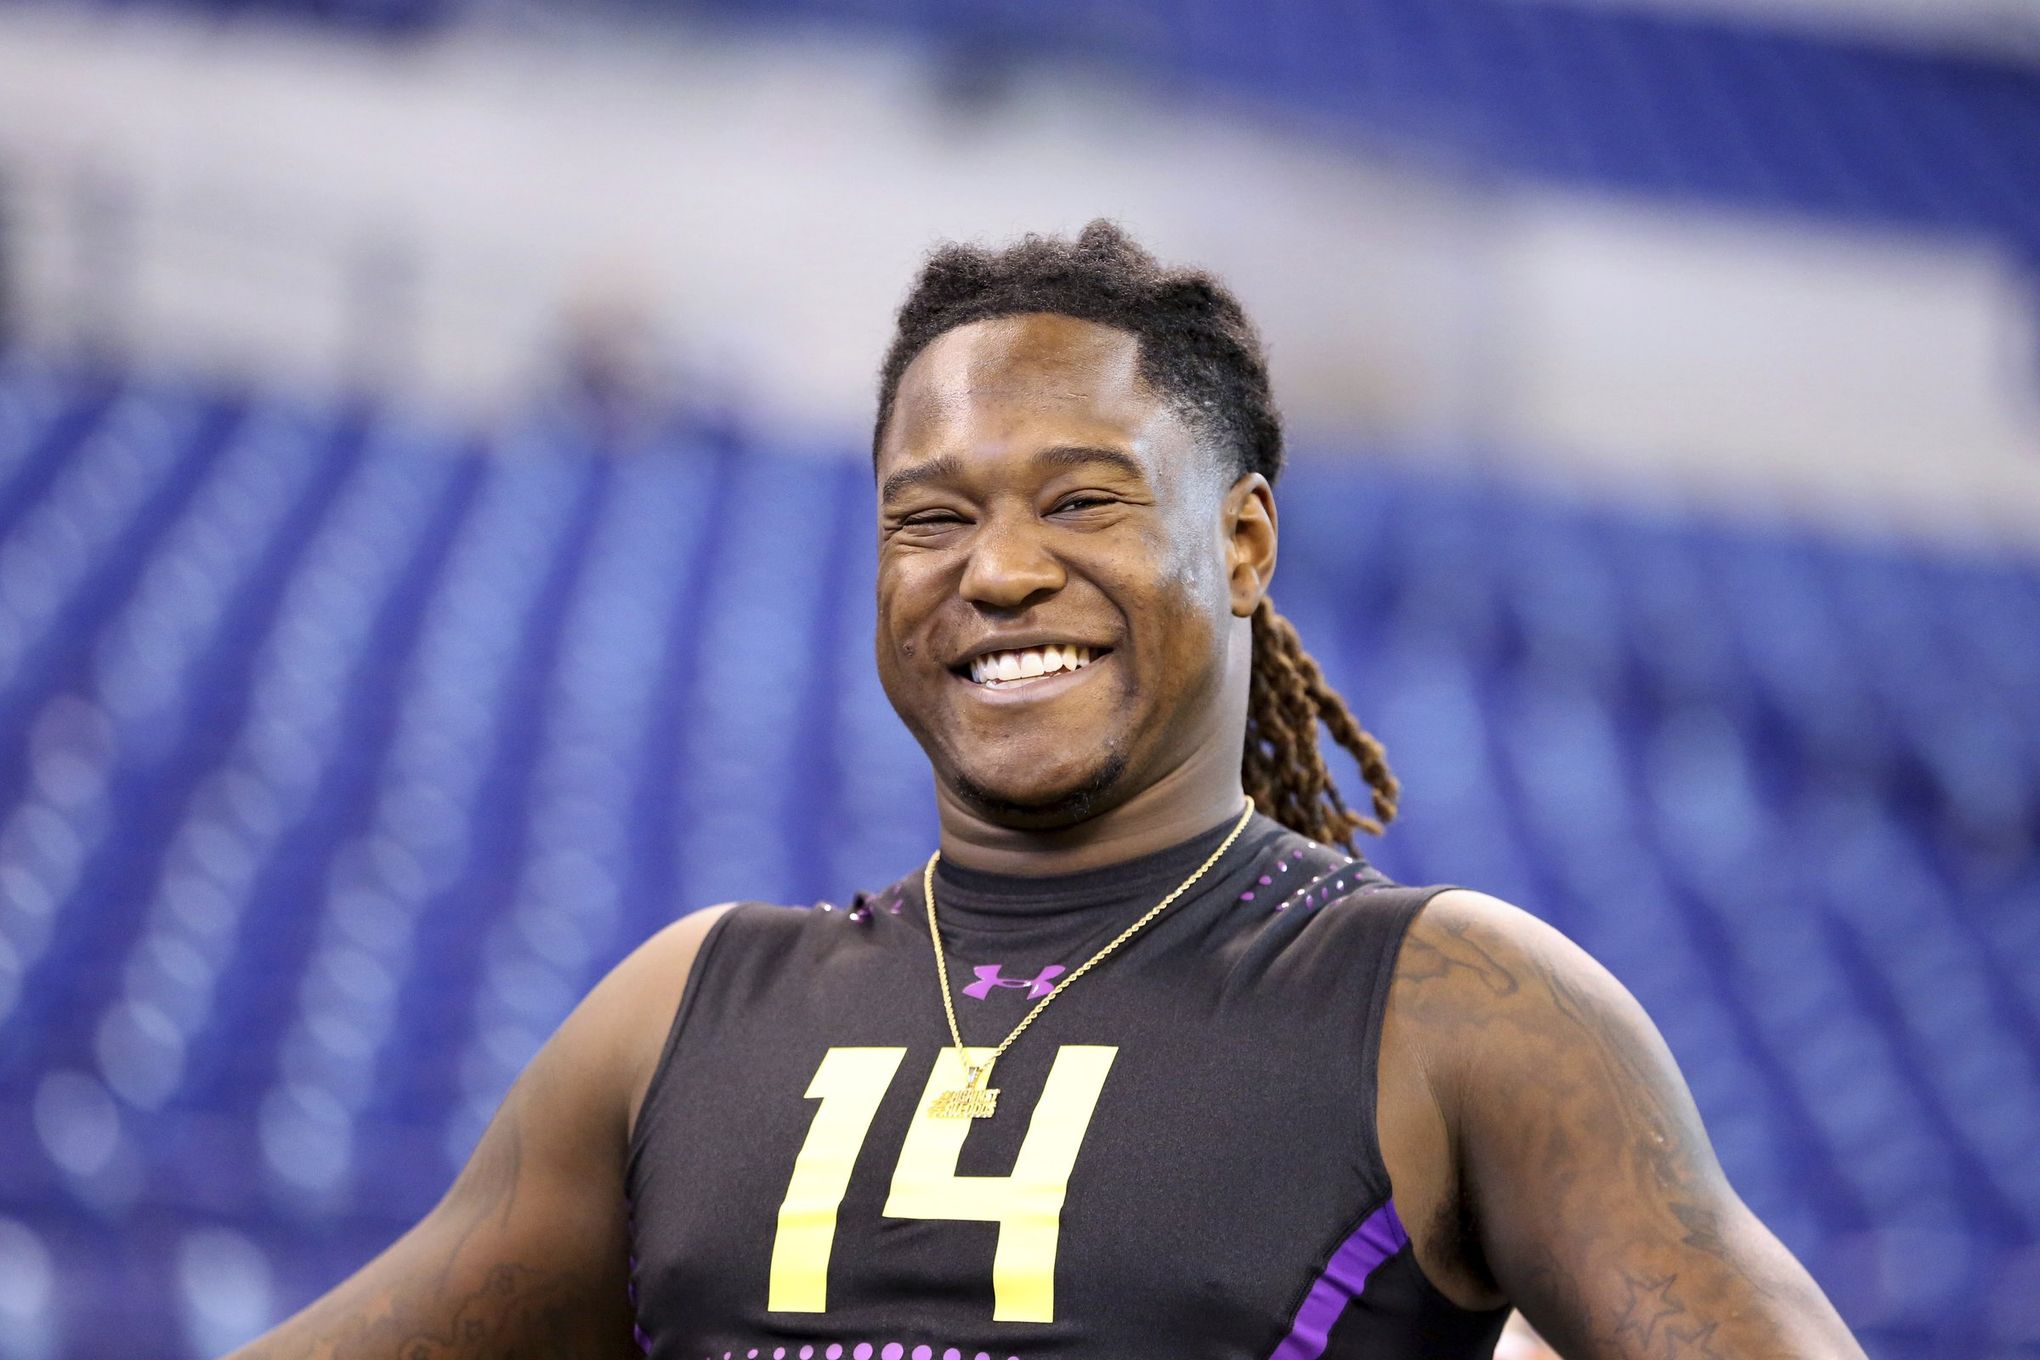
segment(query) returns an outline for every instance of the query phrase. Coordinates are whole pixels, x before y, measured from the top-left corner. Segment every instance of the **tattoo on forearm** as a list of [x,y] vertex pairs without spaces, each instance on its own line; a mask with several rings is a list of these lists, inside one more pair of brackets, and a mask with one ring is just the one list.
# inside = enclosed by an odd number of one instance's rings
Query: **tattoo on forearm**
[[479,1228],[488,1223],[507,1224],[515,1203],[523,1164],[523,1131],[520,1111],[514,1106],[507,1106],[463,1170],[453,1189],[453,1195],[462,1196],[472,1206],[464,1217],[460,1231],[447,1252],[437,1285],[443,1291],[459,1263],[461,1254]]
[[[285,1355],[323,1360],[548,1360],[572,1353],[579,1335],[573,1290],[566,1280],[523,1266],[503,1265],[493,1268],[479,1285],[449,1308],[444,1296],[433,1297],[424,1307],[385,1295],[373,1308],[354,1307],[327,1326],[310,1317],[311,1335],[293,1330],[245,1353],[245,1360],[282,1360]],[[428,1310],[436,1322],[418,1316]]]
[[[230,1360],[538,1360],[641,1354],[630,1341],[625,1291],[620,1279],[610,1306],[590,1305],[591,1282],[581,1274],[533,1264],[476,1257],[476,1244],[509,1224],[525,1169],[525,1140],[519,1096],[514,1092],[432,1221],[430,1244],[420,1257],[399,1255],[376,1264]],[[432,1264],[407,1272],[405,1263],[420,1260]]]

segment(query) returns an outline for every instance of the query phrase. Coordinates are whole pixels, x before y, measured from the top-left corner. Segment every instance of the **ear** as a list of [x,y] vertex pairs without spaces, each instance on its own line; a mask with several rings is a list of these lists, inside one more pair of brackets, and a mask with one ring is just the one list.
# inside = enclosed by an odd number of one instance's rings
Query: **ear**
[[1222,524],[1226,538],[1229,591],[1233,616],[1243,618],[1250,617],[1267,590],[1276,566],[1278,540],[1277,515],[1271,485],[1261,473],[1246,473],[1227,490],[1222,508]]

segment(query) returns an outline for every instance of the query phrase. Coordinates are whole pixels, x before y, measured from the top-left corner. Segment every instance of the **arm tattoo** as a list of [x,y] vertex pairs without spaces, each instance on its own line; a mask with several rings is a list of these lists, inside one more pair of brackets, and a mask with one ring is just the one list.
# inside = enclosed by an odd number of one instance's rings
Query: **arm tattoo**
[[499,1265],[475,1288],[451,1304],[441,1293],[420,1304],[386,1292],[370,1308],[354,1308],[323,1326],[314,1321],[310,1336],[275,1337],[245,1353],[245,1360],[281,1360],[287,1355],[323,1360],[548,1360],[573,1353],[578,1340],[574,1289],[562,1278],[519,1265]]
[[1713,1259],[1761,1294],[1771,1295],[1770,1285],[1745,1271],[1722,1236],[1717,1187],[1701,1173],[1700,1160],[1712,1160],[1704,1146],[1696,1146],[1697,1122],[1667,1083],[1656,1055],[1649,1051],[1639,1030],[1613,1016],[1605,1006],[1587,1005],[1574,983],[1540,960],[1537,971],[1554,1005],[1586,1040],[1585,1050],[1593,1056],[1609,1100],[1626,1127],[1635,1181],[1658,1197],[1657,1202],[1680,1224],[1680,1243]]
[[1751,1313],[1736,1301],[1763,1298],[1790,1312],[1804,1304],[1790,1278],[1773,1279],[1732,1242],[1721,1213],[1727,1200],[1688,1097],[1650,1041],[1649,1027],[1593,991],[1591,978],[1533,942],[1520,946],[1456,912],[1427,912],[1405,941],[1396,976],[1426,1048],[1435,1053],[1481,1053],[1507,1066],[1509,1049],[1520,1047],[1519,1069],[1458,1121],[1477,1120],[1507,1148],[1499,1173],[1516,1184],[1536,1187],[1533,1236],[1517,1233],[1512,1275],[1518,1288],[1562,1314],[1587,1353],[1666,1360],[1719,1360],[1762,1336],[1721,1320]]
[[582,1273],[507,1260],[462,1262],[490,1231],[505,1232],[518,1201],[525,1160],[521,1112],[512,1096],[435,1216],[439,1225],[428,1254],[431,1264],[420,1270],[396,1259],[381,1261],[283,1326],[234,1355],[229,1360],[495,1360],[563,1360],[572,1357],[642,1354],[629,1341],[627,1314],[617,1314],[626,1331],[611,1341],[599,1334],[611,1321],[609,1309],[590,1305],[590,1280]]
[[500,1127],[489,1132],[455,1183],[454,1194],[468,1194],[475,1206],[466,1216],[448,1251],[436,1282],[442,1291],[446,1288],[463,1251],[483,1223],[493,1222],[500,1227],[508,1224],[516,1199],[523,1162],[523,1131],[519,1110],[507,1106],[499,1120]]
[[1414,931],[1406,937],[1398,963],[1397,980],[1414,986],[1458,973],[1470,976],[1494,998],[1505,999],[1516,994],[1521,987],[1515,976],[1486,950],[1466,936],[1462,923],[1453,922],[1445,931],[1453,939],[1450,947],[1439,947]]
[[1637,1352],[1670,1360],[1721,1360],[1711,1343],[1719,1324],[1697,1322],[1674,1290],[1679,1278],[1676,1272],[1662,1276],[1638,1275],[1624,1270],[1622,1274],[1626,1297],[1613,1329],[1614,1337],[1633,1343]]

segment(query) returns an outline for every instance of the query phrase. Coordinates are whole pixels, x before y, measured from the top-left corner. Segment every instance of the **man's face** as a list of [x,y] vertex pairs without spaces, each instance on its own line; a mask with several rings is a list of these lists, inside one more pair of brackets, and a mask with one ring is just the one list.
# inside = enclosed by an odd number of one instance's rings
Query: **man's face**
[[1035,828],[1066,824],[1114,807],[1216,739],[1239,745],[1225,697],[1227,674],[1244,677],[1245,635],[1236,624],[1228,506],[1240,496],[1182,419],[1139,377],[1137,339],[1117,329],[1058,315],[1029,314],[960,326],[933,341],[905,370],[878,456],[880,543],[876,650],[880,676],[891,702],[926,752],[941,783],[979,814],[1002,824]]

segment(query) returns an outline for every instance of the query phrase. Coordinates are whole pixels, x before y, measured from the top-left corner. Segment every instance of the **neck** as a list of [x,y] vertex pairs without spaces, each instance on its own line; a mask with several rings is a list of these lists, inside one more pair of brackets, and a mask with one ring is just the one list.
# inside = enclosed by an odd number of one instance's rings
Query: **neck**
[[941,851],[945,860],[985,872],[1032,877],[1080,872],[1132,860],[1182,842],[1239,815],[1245,804],[1236,751],[1205,752],[1173,769],[1126,800],[1080,822],[1050,829],[1022,829],[989,821],[938,781],[937,790]]

